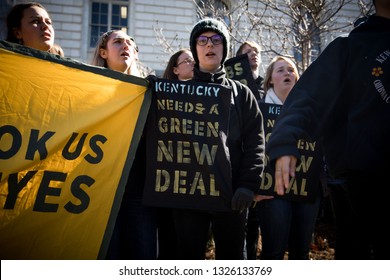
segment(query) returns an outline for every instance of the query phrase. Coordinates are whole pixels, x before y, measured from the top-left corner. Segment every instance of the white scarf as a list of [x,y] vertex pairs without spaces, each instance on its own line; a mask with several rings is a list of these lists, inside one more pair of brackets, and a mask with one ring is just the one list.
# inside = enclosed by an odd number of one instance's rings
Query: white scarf
[[269,88],[267,91],[265,98],[265,103],[269,103],[274,104],[283,105],[283,103],[277,96],[273,89],[274,88]]

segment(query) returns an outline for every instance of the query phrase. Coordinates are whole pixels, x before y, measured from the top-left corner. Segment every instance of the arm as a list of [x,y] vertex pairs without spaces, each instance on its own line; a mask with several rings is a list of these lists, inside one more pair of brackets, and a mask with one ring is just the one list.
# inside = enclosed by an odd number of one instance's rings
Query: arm
[[266,147],[266,151],[269,156],[271,164],[275,164],[275,184],[278,194],[284,194],[284,189],[288,187],[290,177],[295,176],[295,168],[300,158],[300,154],[297,144],[298,140],[305,139],[312,141],[324,136],[327,132],[332,130],[332,125],[341,119],[338,109],[347,104],[343,87],[349,71],[347,71],[348,49],[346,43],[346,38],[339,38],[332,42],[324,51],[321,55],[303,74],[288,96],[274,127],[269,141]]
[[235,192],[232,201],[232,209],[241,211],[250,206],[250,205],[255,198],[254,195],[254,191],[259,188],[264,167],[264,146],[265,140],[262,115],[255,98],[249,88],[241,84],[237,84],[237,94],[235,98],[235,104],[237,113],[239,120],[239,127],[236,128],[240,135],[239,139],[241,140],[236,151],[240,153],[240,161],[238,167],[237,178],[236,183],[238,187]]

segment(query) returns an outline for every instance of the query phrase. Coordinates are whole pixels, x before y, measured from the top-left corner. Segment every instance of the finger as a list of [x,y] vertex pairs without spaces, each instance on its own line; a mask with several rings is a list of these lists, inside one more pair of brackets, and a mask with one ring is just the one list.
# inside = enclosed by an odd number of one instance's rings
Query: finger
[[257,202],[260,201],[274,198],[273,196],[263,195],[255,195],[254,200],[255,201]]
[[275,188],[278,195],[283,195],[284,193],[283,176],[281,167],[277,167],[275,171]]
[[286,190],[289,186],[290,180],[290,171],[289,167],[287,168],[286,168],[282,170],[283,184],[283,185]]
[[287,156],[283,156],[281,159],[281,166],[283,182],[283,185],[285,189],[288,189],[290,181],[290,166],[291,158],[293,157]]
[[291,177],[295,177],[295,173],[296,169],[297,158],[296,158],[292,156],[291,159],[289,167],[290,171],[290,175]]

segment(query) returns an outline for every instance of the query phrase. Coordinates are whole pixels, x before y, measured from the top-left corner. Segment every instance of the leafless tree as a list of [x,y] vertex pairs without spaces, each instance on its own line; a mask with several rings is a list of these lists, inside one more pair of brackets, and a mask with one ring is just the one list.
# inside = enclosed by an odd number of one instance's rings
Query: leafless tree
[[[263,49],[263,54],[273,57],[275,55],[286,55],[295,60],[300,71],[304,71],[323,49],[334,37],[350,31],[353,27],[355,20],[360,17],[365,16],[369,13],[370,7],[362,0],[281,0],[257,0],[258,9],[254,11],[250,9],[246,10],[246,15],[249,20],[250,26],[253,26],[253,35],[260,43]],[[346,11],[357,6],[361,12],[358,15],[354,14],[341,16],[341,9]]]
[[[263,60],[268,61],[276,55],[283,55],[292,58],[296,63],[301,73],[304,71],[330,41],[335,37],[352,30],[354,23],[358,18],[366,16],[373,10],[370,0],[246,0],[232,1],[200,0],[193,0],[198,18],[212,17],[221,19],[227,24],[231,37],[231,47],[230,52],[233,56],[238,45],[246,40],[255,40],[261,45]],[[180,47],[180,42],[177,37],[170,41],[166,40],[162,31],[157,25],[155,29],[157,40],[167,53],[173,53],[176,45]],[[356,11],[349,14],[348,11]],[[359,13],[355,14],[357,9]]]

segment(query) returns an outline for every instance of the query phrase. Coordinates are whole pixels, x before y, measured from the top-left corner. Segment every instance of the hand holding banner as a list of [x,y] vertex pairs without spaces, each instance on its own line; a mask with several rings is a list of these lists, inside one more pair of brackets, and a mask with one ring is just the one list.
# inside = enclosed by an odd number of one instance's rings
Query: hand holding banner
[[126,182],[150,104],[150,96],[146,93],[147,80],[61,58],[22,46],[0,41],[0,144],[0,259],[89,259],[104,258],[120,204]]

